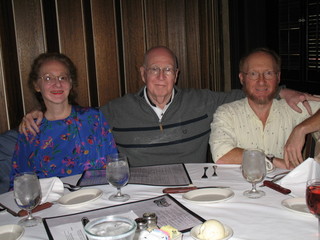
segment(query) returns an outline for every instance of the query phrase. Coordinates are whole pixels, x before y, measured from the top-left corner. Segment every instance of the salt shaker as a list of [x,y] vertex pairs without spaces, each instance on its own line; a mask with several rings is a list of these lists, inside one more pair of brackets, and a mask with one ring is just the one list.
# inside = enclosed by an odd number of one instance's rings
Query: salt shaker
[[137,224],[137,228],[135,233],[134,240],[136,240],[143,239],[143,235],[145,235],[145,233],[143,232],[147,231],[147,220],[143,218],[136,218],[135,220]]
[[150,231],[153,229],[158,229],[159,227],[157,225],[157,217],[155,213],[145,213],[144,212],[143,217],[147,222],[147,230]]

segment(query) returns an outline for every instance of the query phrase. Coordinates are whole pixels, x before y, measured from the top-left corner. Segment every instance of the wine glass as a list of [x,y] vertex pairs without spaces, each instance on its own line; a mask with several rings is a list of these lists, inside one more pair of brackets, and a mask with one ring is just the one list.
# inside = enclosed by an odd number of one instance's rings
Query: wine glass
[[318,239],[320,239],[320,178],[316,178],[318,179],[311,179],[307,181],[306,196],[306,202],[309,209],[311,213],[315,215],[318,219]]
[[112,154],[107,156],[107,160],[106,173],[107,180],[113,187],[117,188],[117,193],[109,197],[109,200],[114,201],[118,201],[122,202],[126,201],[130,199],[130,196],[127,194],[122,194],[121,191],[121,187],[122,187],[127,184],[127,183],[129,179],[129,167],[126,155],[121,153],[115,153],[117,154]]
[[35,226],[43,220],[39,217],[33,217],[31,211],[40,203],[41,199],[41,189],[39,180],[36,174],[32,172],[26,172],[20,173],[15,175],[14,180],[14,197],[15,201],[19,208],[27,210],[28,215],[27,217],[19,221],[18,224],[25,227],[30,227]]
[[250,198],[259,198],[265,195],[265,191],[257,190],[256,187],[256,183],[258,183],[262,181],[266,175],[266,170],[265,155],[263,151],[258,149],[247,149],[243,151],[242,170],[242,174],[245,179],[249,182],[252,183],[252,189],[246,191],[242,194]]

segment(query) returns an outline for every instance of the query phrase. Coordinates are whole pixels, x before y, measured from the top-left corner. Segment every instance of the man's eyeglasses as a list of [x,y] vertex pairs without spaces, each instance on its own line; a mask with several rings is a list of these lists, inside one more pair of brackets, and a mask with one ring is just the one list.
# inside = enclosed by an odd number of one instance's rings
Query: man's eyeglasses
[[43,81],[50,85],[51,85],[57,82],[55,81],[57,80],[62,84],[66,83],[70,83],[71,81],[70,77],[66,74],[61,74],[63,75],[56,76],[52,74],[44,74],[44,75],[40,77]]
[[171,76],[175,74],[176,70],[176,69],[169,67],[162,68],[156,67],[151,67],[146,69],[149,74],[157,76],[160,74],[160,70],[164,75],[168,76]]
[[262,73],[257,72],[253,71],[249,71],[251,72],[242,72],[247,75],[249,79],[254,80],[256,80],[261,77],[259,76],[262,74],[265,79],[268,80],[274,79],[276,77],[277,73],[273,71],[266,71]]

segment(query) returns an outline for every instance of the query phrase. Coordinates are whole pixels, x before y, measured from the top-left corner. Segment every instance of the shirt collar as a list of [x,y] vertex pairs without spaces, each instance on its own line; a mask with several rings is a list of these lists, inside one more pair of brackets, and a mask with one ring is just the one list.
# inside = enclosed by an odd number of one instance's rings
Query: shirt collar
[[[144,97],[146,101],[149,105],[153,107],[157,107],[152,101],[149,97],[147,93],[147,87],[144,87],[143,94]],[[171,103],[173,99],[175,94],[176,94],[176,90],[177,89],[173,88],[171,97],[167,103],[166,102],[166,106],[170,105],[170,103]]]

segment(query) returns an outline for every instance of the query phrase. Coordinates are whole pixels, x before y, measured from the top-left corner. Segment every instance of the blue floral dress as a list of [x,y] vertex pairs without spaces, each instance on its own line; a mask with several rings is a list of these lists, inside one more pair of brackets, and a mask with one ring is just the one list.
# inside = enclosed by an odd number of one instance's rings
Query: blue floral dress
[[11,184],[15,174],[20,172],[29,171],[36,172],[39,178],[51,177],[55,176],[62,177],[83,173],[84,170],[91,169],[98,169],[105,168],[107,155],[113,153],[117,152],[116,146],[108,124],[103,115],[99,110],[92,108],[86,108],[78,106],[72,106],[72,111],[69,117],[63,120],[49,121],[44,117],[40,126],[40,133],[35,137],[31,134],[28,136],[29,142],[23,134],[19,134],[12,161]]

